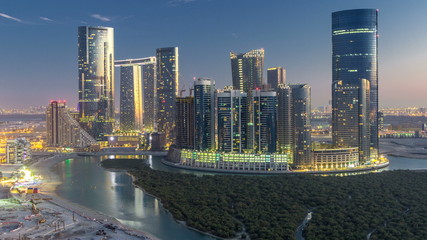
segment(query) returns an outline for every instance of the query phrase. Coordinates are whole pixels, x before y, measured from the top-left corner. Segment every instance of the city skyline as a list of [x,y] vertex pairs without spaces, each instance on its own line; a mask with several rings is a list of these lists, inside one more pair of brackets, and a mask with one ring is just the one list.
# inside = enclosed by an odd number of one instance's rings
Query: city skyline
[[[418,47],[427,36],[423,31],[417,31],[418,22],[425,22],[426,14],[421,10],[424,3],[387,4],[387,1],[332,1],[320,4],[314,1],[307,3],[295,3],[274,1],[262,2],[248,1],[242,6],[242,1],[229,2],[220,0],[212,1],[197,0],[199,1],[185,1],[133,2],[119,8],[111,8],[113,1],[105,1],[105,6],[93,3],[83,3],[83,8],[76,6],[79,2],[58,5],[50,1],[35,4],[28,1],[27,8],[18,9],[14,3],[2,3],[2,17],[0,23],[4,27],[5,36],[0,43],[6,46],[20,46],[6,48],[4,52],[5,57],[1,69],[3,76],[0,81],[8,86],[0,90],[0,107],[22,107],[29,103],[43,105],[51,99],[66,99],[71,107],[76,107],[77,101],[74,90],[76,85],[77,74],[75,70],[77,55],[76,50],[75,29],[81,25],[107,26],[115,28],[116,58],[121,59],[152,56],[155,48],[174,46],[180,47],[181,63],[181,87],[190,88],[193,77],[208,77],[215,79],[219,89],[231,81],[231,72],[228,55],[230,51],[243,52],[259,48],[265,48],[265,69],[282,65],[287,71],[288,83],[308,83],[313,88],[313,106],[324,105],[330,100],[330,87],[331,71],[330,16],[333,11],[360,8],[380,8],[379,82],[382,86],[379,91],[380,106],[422,106],[423,90],[427,83],[422,80],[426,74],[421,61],[427,56],[426,50]],[[238,8],[247,11],[258,9],[261,17],[256,21],[245,15],[240,16],[261,31],[255,34],[246,27],[232,21],[241,15],[233,15]],[[292,20],[300,11],[306,11],[306,21],[293,24]],[[168,19],[164,18],[153,20],[149,18],[161,10],[168,15]],[[158,30],[171,25],[169,34]],[[31,89],[24,88],[33,81],[38,85]],[[412,94],[402,95],[400,85]],[[141,14],[136,12],[137,7],[144,7]],[[403,15],[398,20],[393,17],[398,13]],[[30,59],[32,63],[28,64],[22,59]],[[41,70],[44,65],[51,66],[46,70]],[[200,14],[207,14],[206,18],[199,18]],[[205,54],[210,57],[200,61]],[[27,71],[20,71],[24,65]],[[14,94],[18,90],[23,94]],[[220,19],[218,14],[223,11]]]

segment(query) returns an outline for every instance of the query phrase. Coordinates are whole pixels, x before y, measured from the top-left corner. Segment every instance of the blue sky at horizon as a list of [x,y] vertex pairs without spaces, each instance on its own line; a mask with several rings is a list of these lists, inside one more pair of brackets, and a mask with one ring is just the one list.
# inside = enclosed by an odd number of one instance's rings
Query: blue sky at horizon
[[331,96],[331,12],[356,8],[379,8],[379,76],[380,106],[426,106],[425,90],[427,86],[426,75],[427,43],[427,2],[418,1],[362,0],[357,1],[345,0],[303,0],[299,1],[283,0],[130,0],[116,1],[112,0],[98,1],[17,0],[0,2],[1,53],[0,62],[0,108],[24,108],[30,105],[47,105],[50,99],[66,99],[73,108],[77,102],[77,27],[83,25],[96,25],[113,27],[115,31],[115,55],[117,59],[153,56],[157,47],[179,46],[180,50],[181,87],[190,88],[193,77],[210,77],[216,80],[218,89],[231,84],[230,51],[243,52],[258,48],[265,48],[265,67],[285,66],[289,83],[309,83],[312,87],[313,106],[326,105]]

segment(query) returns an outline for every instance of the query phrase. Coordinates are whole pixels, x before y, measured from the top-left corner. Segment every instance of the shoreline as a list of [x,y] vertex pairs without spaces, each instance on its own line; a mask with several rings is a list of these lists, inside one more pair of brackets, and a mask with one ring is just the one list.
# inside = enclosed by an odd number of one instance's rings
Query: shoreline
[[70,158],[74,158],[79,157],[74,153],[72,154],[65,154],[55,155],[46,159],[36,162],[29,167],[33,168],[35,174],[42,176],[43,180],[41,187],[41,191],[40,195],[46,198],[47,197],[52,198],[52,200],[46,200],[50,203],[68,211],[72,212],[81,217],[89,221],[100,224],[102,226],[106,224],[113,224],[117,226],[117,230],[122,231],[129,238],[136,237],[139,239],[159,240],[157,238],[145,232],[132,228],[121,223],[116,218],[109,216],[97,211],[73,202],[58,195],[56,190],[58,185],[62,184],[57,173],[51,170],[54,166]]
[[227,238],[222,238],[218,236],[205,232],[204,232],[193,227],[187,225],[185,221],[181,221],[176,219],[173,215],[168,209],[164,207],[162,202],[161,198],[158,197],[148,192],[142,187],[135,184],[135,176],[130,173],[129,170],[126,170],[126,174],[131,177],[132,181],[132,185],[136,188],[137,188],[143,191],[145,195],[146,194],[156,199],[157,199],[162,206],[165,211],[172,217],[174,221],[183,226],[194,231],[205,235],[216,239],[227,240],[235,239],[236,238],[225,239]]
[[326,171],[297,171],[299,172],[291,171],[284,171],[280,172],[276,171],[277,172],[271,171],[256,171],[234,170],[217,169],[211,168],[201,168],[181,165],[167,161],[165,158],[162,158],[161,162],[166,165],[172,167],[180,169],[184,169],[192,171],[196,171],[216,173],[228,174],[239,174],[246,175],[244,174],[253,175],[285,175],[316,174],[331,174],[348,173],[363,172],[377,170],[385,168],[389,166],[390,162],[383,163],[375,166],[371,166],[363,168],[351,169],[334,170]]

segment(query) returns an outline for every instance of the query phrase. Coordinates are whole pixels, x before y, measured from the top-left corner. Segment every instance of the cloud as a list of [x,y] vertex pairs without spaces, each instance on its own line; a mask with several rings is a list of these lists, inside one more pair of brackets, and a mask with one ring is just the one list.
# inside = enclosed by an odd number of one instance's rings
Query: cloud
[[169,6],[176,6],[189,3],[196,1],[194,0],[171,0],[169,1],[168,2]]
[[102,16],[99,14],[92,14],[91,17],[92,17],[99,20],[106,22],[107,22],[111,21],[111,19],[107,17],[103,16]]
[[12,20],[19,22],[24,22],[22,20],[11,16],[3,13],[0,13],[0,17],[2,17]]
[[45,17],[39,17],[40,19],[45,21],[49,21],[53,22],[53,20],[49,18]]

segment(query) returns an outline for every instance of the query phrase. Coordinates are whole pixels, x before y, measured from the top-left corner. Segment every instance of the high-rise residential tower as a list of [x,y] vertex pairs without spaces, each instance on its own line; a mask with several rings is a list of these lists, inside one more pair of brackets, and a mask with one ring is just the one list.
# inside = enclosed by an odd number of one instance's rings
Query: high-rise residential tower
[[158,106],[157,117],[158,131],[165,134],[166,140],[166,144],[169,145],[174,141],[173,131],[175,126],[175,100],[178,95],[179,81],[179,60],[178,47],[171,47],[167,48],[158,48],[156,52],[157,62],[157,92]]
[[238,53],[230,52],[232,74],[233,88],[236,90],[243,90],[244,92],[248,92],[256,88],[260,88],[264,83],[263,77],[264,57],[264,49],[255,49],[257,50],[252,50],[246,53]]
[[120,129],[124,131],[140,131],[153,132],[155,128],[155,118],[157,102],[155,98],[156,94],[155,85],[156,87],[156,70],[156,57],[148,57],[144,58],[120,60],[115,61],[115,66],[120,68]]
[[277,103],[278,101],[277,110],[277,151],[281,153],[288,153],[292,160],[295,147],[295,133],[292,110],[292,89],[288,86],[284,84],[279,84],[277,91]]
[[142,91],[142,87],[141,70],[140,66],[134,65],[130,65],[128,66],[121,66],[120,71],[120,129],[123,131],[134,131],[143,129],[143,112]]
[[253,136],[252,145],[254,152],[259,153],[272,153],[276,152],[276,143],[277,139],[276,122],[277,100],[275,91],[268,91],[258,89],[252,90],[252,94],[253,100],[252,99],[253,128],[253,134],[250,134],[249,137]]
[[267,82],[272,89],[277,90],[279,84],[286,84],[286,70],[282,67],[277,67],[273,68],[269,68],[267,71]]
[[195,142],[194,147],[198,150],[206,150],[215,148],[215,113],[214,109],[215,101],[214,97],[215,85],[215,81],[211,79],[205,78],[198,78],[194,83],[195,115]]
[[79,105],[80,123],[89,133],[93,137],[99,139],[105,134],[111,133],[113,129],[114,119],[114,33],[113,28],[103,27],[82,26],[78,28],[78,63],[79,85]]
[[247,109],[247,93],[241,92],[240,90],[224,89],[225,90],[220,90],[216,93],[217,103],[217,124],[218,146],[218,150],[228,152],[243,153],[243,151],[247,146],[247,116],[248,118]]
[[177,97],[176,100],[176,141],[175,143],[177,147],[182,148],[193,149],[194,147],[195,120],[195,115],[194,96],[189,96],[187,97]]
[[[356,88],[360,89],[363,84],[370,88],[369,97],[369,114],[366,115],[367,121],[360,119],[352,125],[346,124],[333,124],[333,130],[335,138],[334,143],[349,147],[358,147],[365,148],[355,144],[355,140],[347,142],[343,139],[339,140],[335,137],[345,135],[347,131],[351,128],[353,132],[358,131],[359,125],[367,122],[370,134],[369,139],[371,158],[375,158],[378,154],[378,74],[377,61],[378,57],[377,53],[378,49],[378,10],[374,9],[357,9],[336,12],[332,13],[332,78],[333,118],[346,120],[359,118],[354,116],[352,111],[345,111],[339,108],[346,105],[338,100],[343,99],[333,94],[341,94],[342,87]],[[363,102],[356,98],[355,106]],[[365,78],[369,83],[362,83]],[[358,137],[365,139],[366,136],[362,135]],[[360,158],[364,158],[362,154]],[[355,97],[358,94],[354,93]],[[357,142],[362,142],[362,139]]]
[[293,121],[295,132],[294,131],[295,137],[294,163],[297,168],[309,168],[312,166],[311,151],[311,88],[306,84],[292,84],[288,86],[290,86],[292,95],[292,109]]

